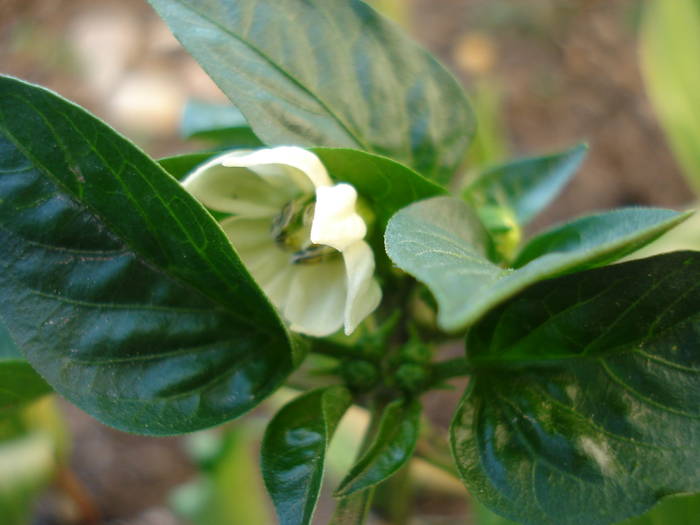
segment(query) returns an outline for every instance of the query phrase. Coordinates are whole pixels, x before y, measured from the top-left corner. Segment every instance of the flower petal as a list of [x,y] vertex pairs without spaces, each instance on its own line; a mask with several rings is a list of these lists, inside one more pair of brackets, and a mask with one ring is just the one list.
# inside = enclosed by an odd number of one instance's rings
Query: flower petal
[[342,253],[346,269],[347,293],[344,314],[344,330],[346,335],[350,335],[364,318],[377,308],[381,300],[382,292],[377,282],[373,277],[375,266],[374,255],[368,244],[363,241],[358,241],[350,246]]
[[223,161],[224,166],[235,167],[245,167],[254,171],[274,185],[285,184],[285,182],[280,180],[280,171],[287,177],[292,179],[303,193],[312,193],[314,188],[332,185],[331,180],[324,166],[316,155],[309,151],[302,148],[291,146],[278,147],[258,150],[241,155],[231,156]]
[[346,283],[344,262],[339,258],[319,264],[307,265],[296,265],[297,272],[293,280],[283,315],[291,324],[291,329],[300,332],[313,336],[320,337],[329,335],[340,329],[343,324],[346,296]]
[[221,222],[222,227],[231,241],[246,267],[273,304],[279,309],[284,308],[296,268],[290,264],[290,255],[276,245],[270,236],[270,219],[251,219],[239,217],[232,217]]
[[328,245],[342,252],[347,247],[363,239],[367,231],[365,223],[361,216],[355,212],[355,206],[357,199],[357,193],[353,186],[346,184],[338,184],[331,187],[317,187],[316,192],[316,202],[310,237],[313,243]]
[[225,163],[246,154],[239,151],[219,156],[200,166],[182,182],[183,186],[196,198],[209,208],[219,211],[249,217],[270,217],[278,213],[284,204],[299,194],[300,190],[290,180],[284,170],[276,168],[278,174],[273,185],[267,178],[248,168],[229,167]]

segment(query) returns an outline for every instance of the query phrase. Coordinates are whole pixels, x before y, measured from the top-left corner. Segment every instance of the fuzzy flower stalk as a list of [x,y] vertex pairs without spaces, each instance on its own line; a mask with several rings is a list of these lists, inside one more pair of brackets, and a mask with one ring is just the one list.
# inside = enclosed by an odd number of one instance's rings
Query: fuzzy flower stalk
[[353,186],[345,183],[334,184],[319,158],[309,151],[296,147],[277,147],[252,151],[234,151],[216,157],[199,167],[183,181],[184,187],[209,209],[232,215],[221,221],[221,226],[253,277],[294,331],[317,337],[330,335],[342,327],[348,336],[380,303],[381,290],[374,276],[375,264],[373,252],[365,240],[367,225],[357,211],[357,193]]

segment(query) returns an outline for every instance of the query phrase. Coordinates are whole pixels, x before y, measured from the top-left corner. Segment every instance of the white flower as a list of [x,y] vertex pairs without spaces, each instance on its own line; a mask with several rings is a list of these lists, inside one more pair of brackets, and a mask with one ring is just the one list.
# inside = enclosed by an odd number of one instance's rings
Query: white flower
[[357,192],[352,185],[342,183],[334,185],[322,163],[313,153],[298,147],[277,147],[252,151],[235,151],[216,157],[198,168],[183,181],[183,186],[208,208],[234,215],[223,220],[221,225],[248,269],[272,302],[290,323],[292,330],[319,337],[334,333],[343,326],[346,334],[350,334],[364,318],[378,306],[382,292],[373,276],[375,267],[373,252],[364,240],[367,230],[365,222],[356,211]]

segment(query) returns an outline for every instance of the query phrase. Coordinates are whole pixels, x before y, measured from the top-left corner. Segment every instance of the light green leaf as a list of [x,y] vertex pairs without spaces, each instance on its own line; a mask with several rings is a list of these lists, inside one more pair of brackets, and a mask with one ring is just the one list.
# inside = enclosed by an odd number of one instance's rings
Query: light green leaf
[[257,135],[268,145],[326,146],[360,149],[387,156],[411,167],[426,176],[444,182],[450,179],[463,157],[473,129],[473,118],[461,88],[452,76],[425,51],[409,39],[394,25],[386,21],[371,8],[358,0],[149,0],[177,37],[245,116]]
[[696,192],[700,192],[700,64],[698,60],[700,53],[700,0],[649,0],[644,6],[640,45],[642,70],[648,93],[673,150],[690,184],[694,187]]
[[535,282],[562,274],[609,263],[653,240],[689,216],[668,210],[638,208],[614,211],[574,221],[536,238],[525,249],[521,259],[524,264],[516,269],[504,269],[492,263],[484,256],[488,246],[485,233],[474,213],[467,204],[458,199],[447,197],[437,197],[410,205],[399,212],[390,220],[385,236],[387,253],[396,265],[427,285],[437,300],[439,307],[438,323],[447,331],[459,331],[471,324],[492,308]]
[[341,482],[335,493],[335,497],[345,497],[377,485],[397,472],[411,457],[415,448],[420,428],[421,405],[416,401],[408,401],[398,400],[387,406],[383,415],[376,435],[366,451],[358,460],[347,475]]
[[326,451],[330,440],[340,419],[350,405],[351,399],[350,393],[343,387],[334,386],[314,390],[298,397],[289,403],[278,412],[268,426],[262,443],[261,460],[264,481],[272,498],[281,525],[306,525],[311,521],[321,488]]
[[532,525],[607,525],[644,512],[664,496],[700,490],[700,354],[700,252],[681,252],[600,268],[538,283],[493,311],[469,331],[467,356],[475,372],[451,427],[453,453],[461,475],[470,492],[495,511],[521,523]]
[[21,354],[4,325],[0,321],[0,418],[4,417],[31,401],[51,392],[50,386],[38,375]]
[[245,119],[238,109],[231,105],[213,103],[191,99],[186,103],[183,113],[181,124],[181,132],[184,137],[212,141],[225,146],[238,147],[258,147],[263,144],[254,133]]
[[88,113],[47,90],[7,77],[0,77],[0,246],[0,289],[4,299],[0,311],[12,336],[31,364],[57,391],[101,421],[127,431],[149,434],[173,434],[218,424],[246,412],[275,390],[293,369],[300,354],[274,310],[245,270],[222,231],[202,207],[153,161],[125,139]]

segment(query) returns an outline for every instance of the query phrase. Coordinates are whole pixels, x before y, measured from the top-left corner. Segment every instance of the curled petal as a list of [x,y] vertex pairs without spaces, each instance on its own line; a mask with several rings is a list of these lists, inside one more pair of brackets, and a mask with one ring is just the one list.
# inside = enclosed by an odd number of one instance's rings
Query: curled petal
[[349,246],[363,239],[367,231],[365,223],[361,216],[355,212],[357,193],[353,186],[346,184],[338,184],[331,187],[317,187],[316,192],[316,202],[310,237],[312,242],[316,244],[324,244],[332,247],[342,252]]
[[222,164],[227,159],[234,155],[230,153],[215,158],[200,166],[182,182],[183,186],[196,198],[209,208],[218,211],[248,217],[271,217],[279,212],[280,208],[300,191],[292,184],[287,184],[286,188],[278,187],[257,173],[246,168],[235,169]]
[[300,190],[305,193],[312,193],[315,187],[330,186],[332,183],[327,171],[317,156],[311,152],[298,147],[288,146],[282,146],[273,148],[257,150],[238,155],[230,155],[222,161],[223,166],[247,168],[257,173],[262,177],[269,179],[270,184],[277,185],[285,184],[279,177],[283,176],[293,180]]
[[369,315],[380,303],[382,294],[379,285],[374,277],[375,264],[373,252],[367,243],[360,240],[349,247],[342,253],[346,270],[347,291],[344,315],[344,330],[346,335],[351,334],[363,319]]

